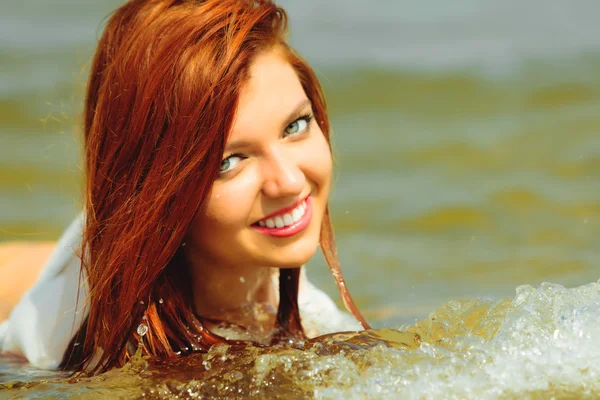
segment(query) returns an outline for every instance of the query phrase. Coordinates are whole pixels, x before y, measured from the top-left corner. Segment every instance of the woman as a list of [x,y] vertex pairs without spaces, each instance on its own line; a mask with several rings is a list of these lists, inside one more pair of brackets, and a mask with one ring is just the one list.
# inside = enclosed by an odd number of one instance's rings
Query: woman
[[[144,352],[165,359],[205,350],[215,343],[243,339],[263,343],[305,338],[298,302],[324,308],[321,317],[328,320],[340,317],[329,298],[301,278],[301,267],[313,256],[319,243],[348,308],[365,328],[369,328],[349,297],[340,271],[327,207],[332,168],[328,122],[323,94],[312,69],[285,43],[286,13],[268,0],[131,0],[114,12],[107,24],[93,61],[85,107],[86,213],[68,229],[32,291],[24,297],[0,330],[4,351],[20,351],[37,364],[102,372],[128,362],[143,335]],[[82,258],[73,257],[73,247]],[[79,270],[84,277],[79,287]],[[302,320],[312,317],[304,311]],[[80,250],[77,242],[82,229]],[[52,312],[38,311],[50,307]]]

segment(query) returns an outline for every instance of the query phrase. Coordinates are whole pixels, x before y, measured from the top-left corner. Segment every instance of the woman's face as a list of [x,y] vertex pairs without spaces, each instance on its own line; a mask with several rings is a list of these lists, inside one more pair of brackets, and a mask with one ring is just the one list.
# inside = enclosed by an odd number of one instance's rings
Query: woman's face
[[266,267],[289,268],[302,266],[314,255],[319,241],[320,229],[330,189],[332,170],[332,160],[328,144],[313,116],[311,105],[294,70],[279,50],[273,50],[258,56],[251,67],[249,80],[242,89],[234,122],[227,141],[219,178],[215,181],[205,207],[196,215],[189,233],[187,245],[196,247],[193,252],[201,257],[203,264],[215,267]]

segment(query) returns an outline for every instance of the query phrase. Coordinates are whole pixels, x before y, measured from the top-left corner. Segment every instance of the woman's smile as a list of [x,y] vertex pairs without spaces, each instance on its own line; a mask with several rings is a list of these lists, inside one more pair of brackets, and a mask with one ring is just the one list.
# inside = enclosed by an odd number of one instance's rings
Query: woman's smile
[[301,199],[291,206],[282,209],[270,215],[251,225],[251,227],[260,233],[276,237],[289,237],[301,232],[308,226],[312,217],[311,199],[310,195],[305,198]]

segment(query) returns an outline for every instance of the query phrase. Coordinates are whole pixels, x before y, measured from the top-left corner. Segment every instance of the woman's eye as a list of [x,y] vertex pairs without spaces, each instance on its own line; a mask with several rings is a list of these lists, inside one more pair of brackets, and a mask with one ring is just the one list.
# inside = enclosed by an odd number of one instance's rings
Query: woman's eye
[[313,116],[309,115],[306,115],[299,118],[287,126],[285,130],[286,134],[291,135],[303,132],[307,129]]
[[234,168],[242,159],[239,155],[233,155],[228,157],[223,160],[220,168],[220,172],[223,173],[228,171]]

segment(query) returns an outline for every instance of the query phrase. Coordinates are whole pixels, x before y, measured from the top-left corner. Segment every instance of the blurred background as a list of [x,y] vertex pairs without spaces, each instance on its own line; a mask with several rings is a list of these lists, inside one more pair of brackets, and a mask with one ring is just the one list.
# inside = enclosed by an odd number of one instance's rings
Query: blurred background
[[[336,155],[336,181],[331,202],[341,258],[349,287],[368,318],[379,320],[379,325],[423,317],[449,299],[513,296],[516,286],[547,281],[573,286],[598,280],[600,245],[600,87],[600,2],[593,0],[476,0],[412,2],[404,0],[359,1],[355,0],[281,0],[291,19],[291,43],[313,64],[325,89],[330,107]],[[82,202],[80,115],[89,62],[106,15],[123,1],[111,0],[25,0],[0,3],[0,242],[55,240],[78,212]],[[309,277],[337,299],[335,285],[322,259],[316,257],[309,266]]]

